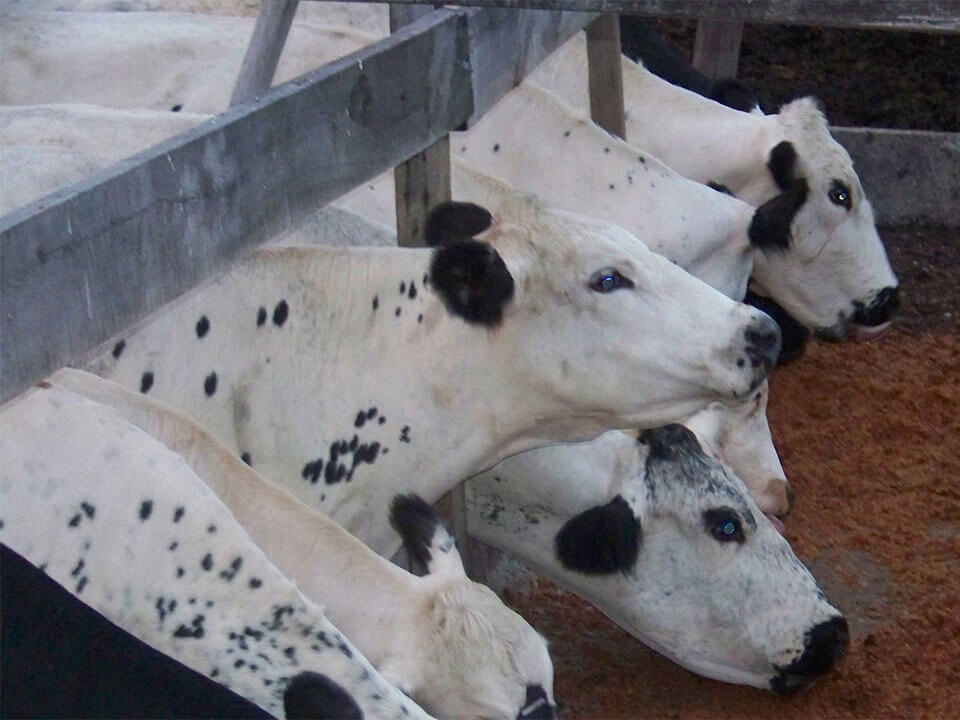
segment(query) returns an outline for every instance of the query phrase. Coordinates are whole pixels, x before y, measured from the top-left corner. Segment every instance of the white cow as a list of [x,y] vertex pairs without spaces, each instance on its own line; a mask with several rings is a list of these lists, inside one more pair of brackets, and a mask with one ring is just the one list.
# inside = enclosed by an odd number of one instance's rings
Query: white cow
[[786,692],[829,670],[845,652],[848,640],[847,622],[826,598],[780,534],[759,509],[741,481],[704,453],[692,432],[678,424],[634,435],[609,432],[589,445],[547,447],[510,458],[467,484],[469,534],[510,553],[543,575],[586,598],[619,625],[657,651],[693,671],[711,678]]
[[265,480],[189,418],[145,396],[83,371],[64,369],[53,377],[57,386],[105,406],[177,454],[217,496],[260,549],[309,599],[320,604],[330,620],[388,680],[438,717],[488,717],[513,718],[530,703],[529,692],[546,701],[544,717],[551,717],[553,670],[544,640],[523,619],[503,604],[487,587],[468,580],[455,545],[433,510],[417,497],[396,496],[391,502],[391,521],[411,551],[422,557],[429,574],[418,578],[379,556],[323,514],[316,512],[276,485]]
[[274,715],[281,713],[284,691],[291,677],[305,669],[319,670],[352,693],[367,717],[428,717],[382,677],[324,615],[321,608],[305,596],[269,560],[182,456],[125,419],[119,411],[48,382],[6,404],[0,414],[0,494],[3,509],[0,540],[105,617],[156,649],[230,689]]
[[[768,245],[754,254],[753,281],[758,292],[774,299],[798,320],[827,340],[842,340],[851,335],[870,336],[882,331],[898,305],[897,282],[874,224],[873,211],[846,150],[831,137],[825,116],[811,97],[792,101],[773,115],[739,112],[662,80],[626,58],[622,60],[627,140],[661,159],[682,174],[697,181],[718,183],[758,209],[750,234],[765,236]],[[586,37],[581,33],[541,64],[528,80],[555,92],[577,107],[586,108]]]
[[396,551],[396,537],[380,520],[396,492],[411,489],[432,502],[461,479],[523,450],[555,442],[589,439],[612,427],[645,427],[684,417],[717,400],[738,401],[754,394],[777,354],[778,332],[768,316],[733,302],[645,248],[636,238],[615,226],[542,207],[523,196],[503,207],[497,220],[477,206],[447,205],[433,215],[427,231],[437,250],[291,248],[262,250],[124,339],[94,366],[95,372],[181,408],[266,475],[331,516],[383,555]]

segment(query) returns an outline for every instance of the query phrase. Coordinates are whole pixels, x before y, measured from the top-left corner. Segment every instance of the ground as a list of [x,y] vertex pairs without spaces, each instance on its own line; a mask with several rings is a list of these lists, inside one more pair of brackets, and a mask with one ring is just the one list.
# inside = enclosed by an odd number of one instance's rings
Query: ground
[[[773,373],[769,414],[775,441],[796,493],[796,506],[786,522],[788,539],[836,605],[846,613],[852,630],[849,653],[837,670],[793,697],[781,698],[759,690],[711,681],[687,672],[643,646],[586,603],[543,581],[528,592],[508,592],[507,599],[549,639],[557,674],[555,690],[563,718],[825,718],[960,718],[960,305],[960,235],[956,228],[912,226],[880,229],[900,281],[903,305],[893,331],[876,342],[839,345],[812,343],[803,359]],[[799,94],[785,88],[816,89],[835,124],[958,130],[960,37],[747,27],[741,69],[749,82],[761,76],[761,95],[781,100]],[[689,44],[689,29],[674,23],[672,31]]]

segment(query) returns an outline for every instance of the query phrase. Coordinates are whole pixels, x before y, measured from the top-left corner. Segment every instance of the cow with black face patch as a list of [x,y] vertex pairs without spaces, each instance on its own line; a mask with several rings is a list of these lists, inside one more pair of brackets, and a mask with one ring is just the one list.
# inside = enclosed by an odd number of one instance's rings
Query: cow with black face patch
[[847,621],[830,603],[769,519],[762,513],[742,482],[703,450],[691,431],[677,424],[643,432],[639,440],[624,433],[607,433],[585,451],[583,446],[556,446],[518,455],[468,482],[468,523],[470,534],[519,558],[530,567],[588,600],[635,637],[692,671],[724,681],[787,692],[828,671],[844,655],[848,641]]
[[[754,259],[753,284],[755,291],[776,301],[801,324],[828,340],[875,336],[884,330],[898,306],[897,282],[876,229],[872,209],[846,150],[831,136],[824,114],[811,97],[788,102],[777,114],[738,111],[671,84],[624,57],[623,61],[627,140],[652,153],[689,179],[722,184],[737,197],[758,208],[753,230]],[[539,66],[527,81],[546,87],[578,107],[586,107],[586,42],[581,34]]]
[[[436,249],[369,249],[287,248],[261,251],[124,339],[126,346],[118,359],[108,352],[94,365],[97,373],[139,390],[145,373],[154,378],[146,393],[185,411],[263,474],[330,515],[380,553],[393,554],[398,538],[381,520],[397,490],[411,490],[433,502],[457,482],[515,452],[555,442],[588,439],[611,427],[644,427],[688,416],[713,401],[738,402],[752,396],[775,360],[780,339],[774,323],[763,314],[732,301],[655,254],[628,232],[603,222],[545,208],[529,197],[519,197],[501,207],[496,218],[474,206],[452,205],[433,216],[426,236],[441,242]],[[202,316],[208,319],[207,333],[198,338],[195,325]],[[205,378],[216,371],[216,391],[209,395]],[[282,323],[266,321],[283,305]],[[420,288],[411,298],[410,283]]]
[[0,540],[73,595],[130,634],[276,716],[282,712],[284,692],[291,678],[304,670],[321,671],[351,692],[368,717],[424,717],[428,716],[380,675],[316,606],[268,559],[185,458],[112,407],[62,387],[55,378],[5,405],[0,416],[0,498],[3,510]]

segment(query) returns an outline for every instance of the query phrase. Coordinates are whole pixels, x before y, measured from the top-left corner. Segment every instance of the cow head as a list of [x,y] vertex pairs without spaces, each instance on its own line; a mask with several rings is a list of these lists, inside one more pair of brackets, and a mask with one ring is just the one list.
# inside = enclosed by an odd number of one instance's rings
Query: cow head
[[897,282],[875,227],[873,211],[846,150],[830,134],[825,117],[811,98],[802,98],[784,106],[775,118],[774,137],[767,159],[767,173],[739,193],[742,198],[758,206],[749,234],[758,250],[754,261],[753,284],[758,292],[774,299],[792,316],[827,340],[842,340],[853,334],[870,336],[884,329],[898,306]]
[[648,427],[679,418],[715,400],[738,400],[752,394],[763,381],[779,350],[779,332],[768,316],[729,299],[652,252],[633,235],[608,223],[543,207],[531,197],[521,196],[501,206],[495,218],[466,203],[441,206],[428,223],[427,239],[439,246],[433,261],[430,284],[441,295],[448,310],[468,322],[487,326],[492,352],[507,363],[509,374],[497,381],[513,388],[503,396],[514,405],[532,393],[539,431],[556,433],[561,424],[564,438],[570,440],[571,415],[581,424],[584,439],[615,425]]
[[[827,600],[785,540],[757,506],[744,484],[721,464],[704,453],[692,432],[677,424],[644,432],[630,449],[614,438],[616,452],[605,453],[593,464],[578,456],[578,446],[557,446],[514,457],[470,483],[471,534],[522,559],[543,574],[583,596],[621,626],[654,649],[699,674],[721,680],[781,691],[794,689],[827,670],[846,652],[847,622]],[[583,476],[590,464],[597,468],[597,477]]]
[[454,540],[445,529],[436,511],[417,495],[396,495],[391,503],[390,523],[400,534],[414,567],[425,571],[421,625],[432,629],[420,648],[421,662],[417,668],[411,667],[409,654],[380,664],[381,672],[435,715],[441,717],[556,718],[553,696],[553,668],[544,639],[516,613],[510,609],[487,587],[470,580],[466,575]]

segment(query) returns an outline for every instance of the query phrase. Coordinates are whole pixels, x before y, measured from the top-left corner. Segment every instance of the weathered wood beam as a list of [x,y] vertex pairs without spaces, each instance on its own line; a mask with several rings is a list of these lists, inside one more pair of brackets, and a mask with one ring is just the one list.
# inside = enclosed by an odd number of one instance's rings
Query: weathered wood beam
[[[632,14],[666,17],[759,23],[812,25],[840,27],[960,33],[960,16],[956,0],[458,0],[454,5],[516,9],[530,9]],[[344,0],[350,2],[379,2],[383,0]],[[420,0],[391,0],[392,3],[408,3]]]
[[462,12],[440,10],[376,44],[269,91],[260,101],[236,108],[72,186],[0,218],[0,399],[7,400],[66,363],[79,361],[85,353],[231,263],[246,250],[283,231],[320,206],[427,147],[464,122],[473,112],[466,18]]
[[265,93],[271,86],[298,4],[298,0],[262,0],[252,35],[246,51],[230,101],[231,106],[250,102]]
[[591,119],[604,130],[622,139],[626,137],[621,55],[619,15],[607,14],[596,19],[589,24],[586,31],[588,70],[588,81]]
[[697,27],[692,58],[692,66],[709,78],[736,78],[743,30],[743,22],[700,20]]

